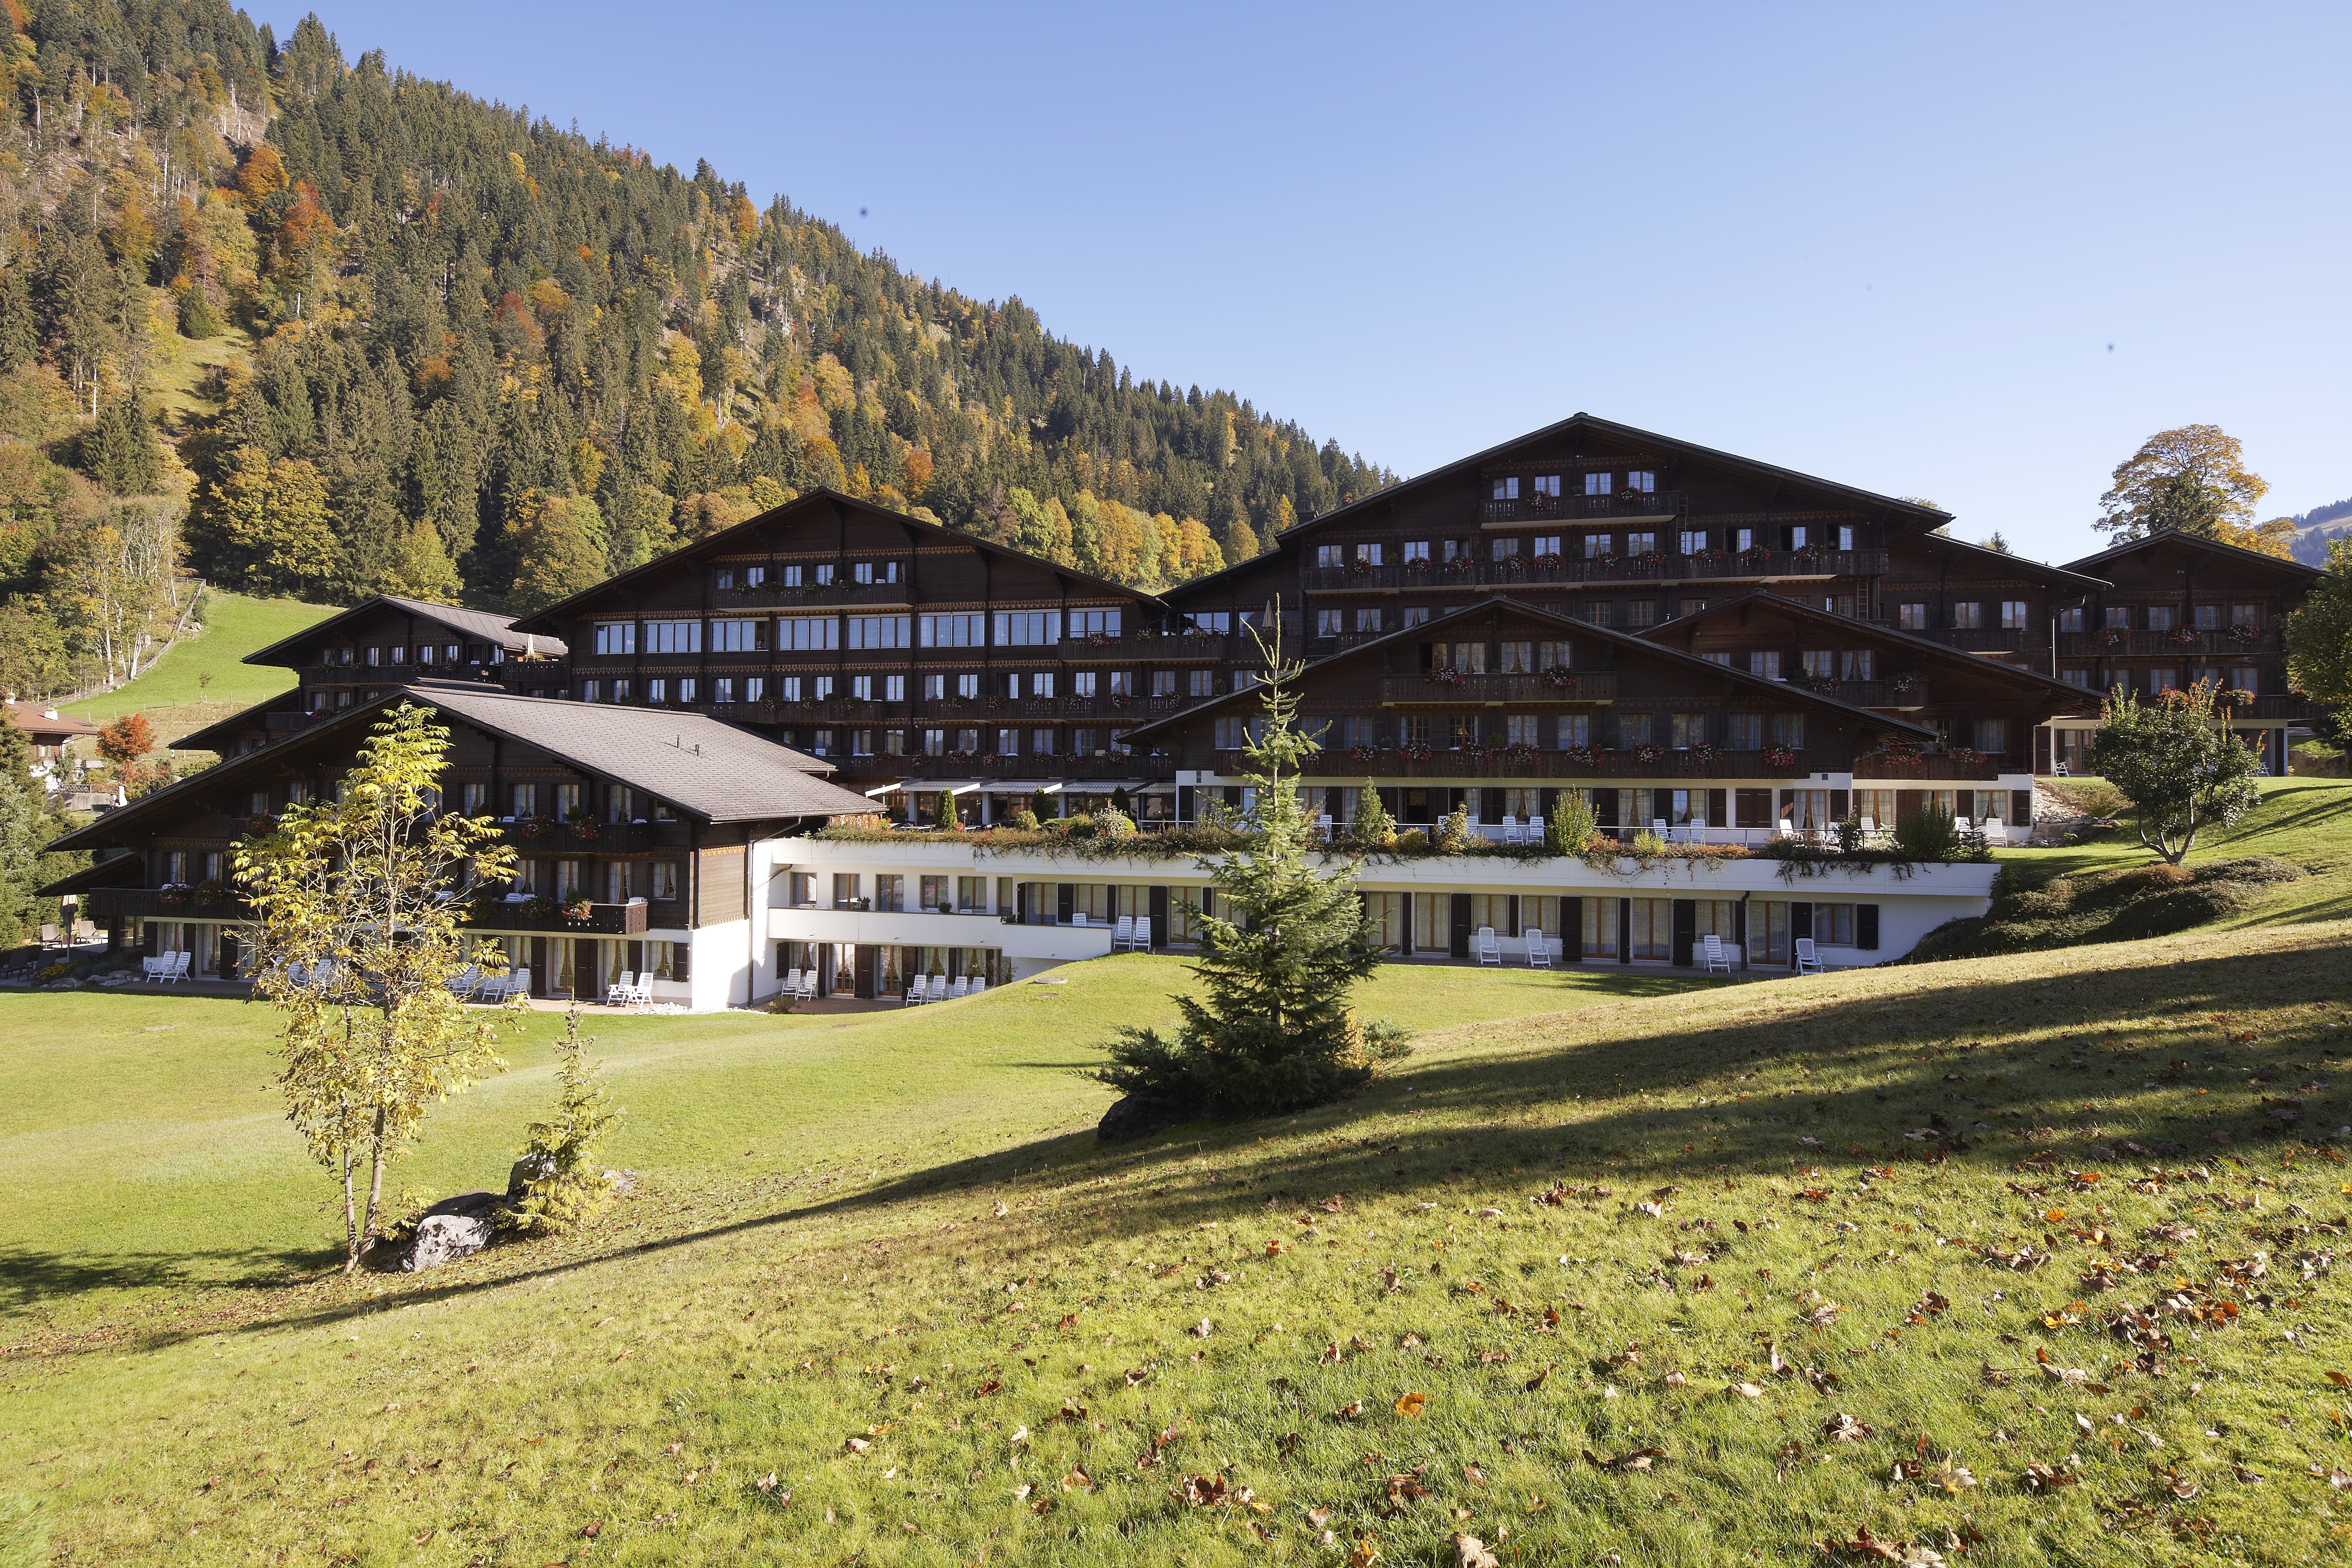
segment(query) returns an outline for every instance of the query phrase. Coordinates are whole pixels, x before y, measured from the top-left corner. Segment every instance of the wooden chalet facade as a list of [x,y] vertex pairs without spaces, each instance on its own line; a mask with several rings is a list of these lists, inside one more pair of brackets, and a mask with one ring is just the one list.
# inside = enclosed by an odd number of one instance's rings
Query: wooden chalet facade
[[[2289,731],[2321,717],[2321,706],[2289,689],[2281,626],[2324,574],[2317,567],[2169,531],[2069,563],[2069,570],[2097,575],[2101,585],[2060,620],[2054,653],[2058,679],[2095,693],[2123,687],[2146,698],[2167,689],[2209,681],[2228,692],[2232,724],[2259,747],[2271,772],[2285,773]],[[2095,709],[2088,721],[2054,721],[2038,741],[2041,763],[2081,768],[2095,722]]]
[[826,764],[700,716],[635,710],[587,714],[571,702],[519,696],[478,682],[415,681],[335,710],[331,716],[118,810],[58,842],[57,848],[125,850],[42,891],[81,898],[84,916],[106,926],[119,947],[135,923],[146,956],[186,951],[193,977],[232,980],[239,973],[238,930],[247,914],[232,879],[229,854],[238,838],[269,828],[288,803],[330,795],[380,713],[405,700],[430,707],[452,733],[442,797],[451,808],[496,818],[520,858],[517,880],[481,891],[473,925],[502,943],[512,969],[530,969],[532,995],[597,997],[622,969],[652,977],[655,999],[706,1007],[749,1000],[761,951],[755,910],[765,900],[752,879],[752,845],[864,807],[864,800],[825,782]]

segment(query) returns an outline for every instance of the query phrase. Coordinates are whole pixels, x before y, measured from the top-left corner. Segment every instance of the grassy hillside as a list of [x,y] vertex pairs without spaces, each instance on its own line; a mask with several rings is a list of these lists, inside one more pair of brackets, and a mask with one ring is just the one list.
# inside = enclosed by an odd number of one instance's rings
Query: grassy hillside
[[206,590],[200,607],[203,624],[173,645],[149,671],[117,690],[63,706],[62,711],[100,724],[131,710],[146,712],[162,743],[290,689],[296,683],[291,670],[243,663],[245,657],[337,613],[336,607],[278,598],[261,598]]
[[[2347,1551],[2352,1313],[2338,1266],[2351,1173],[2320,1137],[2352,1121],[2344,866],[2335,862],[2231,930],[2013,958],[1738,984],[1391,967],[1361,1007],[1429,1030],[1416,1054],[1357,1100],[1269,1123],[1187,1127],[1133,1147],[1091,1142],[1106,1092],[1071,1074],[1112,1023],[1164,1016],[1180,963],[1129,954],[939,1009],[856,1017],[595,1020],[628,1123],[608,1154],[646,1178],[613,1224],[582,1241],[508,1247],[414,1280],[320,1278],[325,1194],[267,1091],[268,1015],[238,1004],[157,995],[18,997],[0,1162],[10,1289],[0,1489],[37,1499],[54,1549],[76,1561],[1121,1563],[1451,1563],[1446,1537],[1468,1530],[1517,1563],[1809,1562],[1863,1530],[1970,1563],[2312,1562]],[[500,1182],[520,1124],[548,1092],[546,1017],[509,1048],[516,1070],[439,1112],[404,1180],[437,1192]],[[2215,854],[2253,854],[2268,834],[2333,854],[2352,823],[2352,789],[2295,780]]]

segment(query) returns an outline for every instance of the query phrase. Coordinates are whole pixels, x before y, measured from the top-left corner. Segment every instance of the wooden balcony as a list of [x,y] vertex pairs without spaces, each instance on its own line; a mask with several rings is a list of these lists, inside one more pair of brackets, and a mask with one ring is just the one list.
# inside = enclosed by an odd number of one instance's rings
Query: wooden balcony
[[[1589,760],[1549,749],[1519,754],[1475,749],[1438,750],[1426,758],[1411,759],[1393,748],[1328,748],[1305,764],[1306,777],[1348,781],[1367,777],[1392,780],[1632,780],[1655,782],[1684,780],[1759,780],[1804,777],[1817,772],[1841,771],[1845,765],[1845,753],[1801,752],[1794,762],[1774,767],[1760,752],[1717,752],[1713,760],[1701,760],[1686,750],[1666,750],[1662,756],[1648,761],[1631,751],[1606,751]],[[1215,752],[1217,773],[1234,779],[1250,771],[1246,754],[1236,750]]]
[[2042,632],[2021,629],[1987,628],[1905,628],[1885,621],[1873,623],[1911,637],[1958,651],[1980,654],[2012,653],[2043,646]]
[[1613,670],[1578,671],[1569,684],[1557,684],[1546,677],[1524,675],[1469,675],[1452,682],[1423,677],[1391,677],[1381,679],[1380,700],[1385,706],[1454,708],[1481,705],[1504,705],[1606,703],[1614,700],[1615,674]]
[[1172,758],[1148,758],[1139,753],[1110,753],[1100,756],[1036,755],[1000,756],[994,752],[973,755],[882,755],[830,757],[839,770],[835,782],[848,787],[853,780],[866,783],[887,779],[940,780],[961,783],[1003,779],[1135,783],[1171,776],[1176,765]]
[[649,821],[620,823],[519,822],[512,819],[500,819],[501,836],[520,850],[538,856],[554,853],[621,856],[646,853],[658,843],[657,827],[670,827],[669,837],[682,847],[684,843],[683,825],[657,825]]
[[1860,707],[1885,710],[1901,710],[1919,709],[1932,701],[1930,682],[1916,677],[1906,682],[1891,679],[1860,680],[1832,680],[1812,685],[1793,679],[1788,683],[1795,688]]
[[2186,630],[2149,631],[2102,630],[2059,633],[2057,651],[2063,658],[2147,658],[2221,659],[2255,658],[2278,652],[2280,644],[2277,627],[2254,628],[2251,639],[2243,639],[2233,630],[2206,631]]
[[1553,523],[1679,517],[1685,511],[1685,493],[1678,490],[1655,490],[1622,500],[1613,494],[1603,496],[1571,495],[1556,498],[1538,495],[1508,500],[1491,500],[1480,503],[1480,522],[1486,527],[1516,525],[1533,528]]
[[2289,722],[2307,722],[2322,718],[2326,711],[2325,706],[2301,694],[2260,694],[2250,703],[2237,705],[2230,709],[2233,719],[2242,723],[2250,721]]
[[158,919],[171,921],[243,921],[250,918],[250,910],[241,893],[232,890],[206,903],[193,892],[145,888],[101,887],[83,890],[81,917],[102,926],[121,919]]
[[1918,781],[1989,781],[1996,779],[2005,771],[2026,771],[2026,763],[2020,758],[2013,767],[2006,756],[1988,756],[1972,760],[1944,753],[1925,754],[1906,759],[1893,758],[1882,752],[1872,752],[1853,759],[1852,777],[1874,783]]
[[1506,592],[1514,588],[1628,584],[1659,584],[1771,580],[1818,580],[1879,575],[1886,570],[1886,552],[1882,550],[1837,551],[1809,549],[1801,551],[1710,552],[1696,555],[1664,553],[1591,559],[1569,555],[1547,565],[1528,554],[1495,561],[1467,559],[1365,569],[1308,567],[1302,571],[1302,588],[1312,595],[1475,588]]
[[[538,914],[525,913],[522,902],[499,900],[476,902],[468,926],[478,931],[528,932],[579,936],[619,936],[642,934],[649,926],[649,904],[643,902],[592,904],[585,919],[572,919],[557,909]],[[673,902],[668,908],[676,911],[676,920],[665,920],[665,925],[684,923],[684,904]]]
[[910,605],[912,562],[896,562],[898,580],[893,582],[856,583],[844,575],[830,583],[786,586],[771,580],[757,586],[715,590],[709,614],[716,618],[734,617],[813,606]]

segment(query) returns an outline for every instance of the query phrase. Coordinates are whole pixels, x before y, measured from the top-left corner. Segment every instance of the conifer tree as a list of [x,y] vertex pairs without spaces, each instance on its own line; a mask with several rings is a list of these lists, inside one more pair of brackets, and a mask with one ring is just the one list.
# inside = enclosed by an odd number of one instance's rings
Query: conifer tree
[[586,1060],[585,1051],[595,1039],[579,1035],[580,1010],[576,998],[567,1011],[564,1034],[558,1041],[557,1098],[551,1120],[530,1124],[519,1167],[523,1187],[508,1210],[505,1222],[517,1230],[561,1232],[580,1228],[595,1219],[612,1203],[615,1191],[595,1162],[599,1146],[621,1119],[621,1110],[611,1104],[598,1072],[602,1064]]
[[1330,1100],[1370,1080],[1371,1057],[1349,1009],[1349,991],[1381,962],[1378,934],[1355,890],[1359,861],[1326,862],[1297,786],[1302,763],[1321,748],[1298,728],[1295,679],[1303,667],[1283,661],[1277,614],[1273,639],[1258,638],[1265,662],[1263,731],[1246,750],[1254,801],[1244,824],[1255,836],[1244,847],[1223,857],[1212,871],[1218,913],[1194,912],[1201,933],[1200,996],[1176,996],[1180,1022],[1172,1041],[1150,1028],[1126,1027],[1105,1047],[1112,1061],[1089,1076],[1129,1095],[1223,1117],[1271,1114]]

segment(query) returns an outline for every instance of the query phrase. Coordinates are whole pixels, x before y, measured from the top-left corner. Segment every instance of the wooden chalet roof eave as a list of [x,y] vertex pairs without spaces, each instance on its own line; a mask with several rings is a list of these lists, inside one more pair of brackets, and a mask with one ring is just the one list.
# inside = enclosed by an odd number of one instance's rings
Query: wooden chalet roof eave
[[220,752],[221,748],[206,739],[236,726],[262,722],[267,713],[280,710],[285,703],[300,699],[302,689],[299,685],[182,736],[173,745],[178,750],[206,750]]
[[[2133,552],[2175,543],[2209,552],[2227,560],[2252,566],[2269,568],[2304,578],[2307,586],[2326,574],[2326,570],[2300,561],[2277,556],[2176,530],[2168,531],[2118,544],[2066,564],[2070,570],[2098,564]],[[2112,588],[2112,584],[2101,584]]]
[[1920,654],[1970,670],[1997,672],[2001,677],[2030,682],[2075,701],[2084,696],[2082,689],[2035,671],[1917,637],[1895,628],[1854,621],[1759,589],[1685,615],[1645,630],[1640,637],[1654,641],[1676,631],[1685,635],[1707,620],[1733,609],[1760,601],[1767,606],[1817,625],[1847,630],[1901,645]]
[[824,489],[819,488],[712,535],[614,576],[514,622],[515,630],[554,635],[558,617],[585,616],[601,596],[625,592],[688,557],[704,558],[745,530],[791,520],[784,515],[824,502],[835,510],[853,507],[908,529],[927,532],[993,556],[1046,571],[1065,580],[1164,609],[1168,607],[1159,595],[1066,567],[1028,553]]
[[[1691,672],[1713,679],[1728,679],[1774,698],[1794,698],[1804,704],[1922,738],[1934,738],[1934,730],[1783,683],[1772,681],[1624,633],[1559,616],[1517,600],[1492,595],[1448,615],[1328,656],[1301,668],[1300,679],[1403,642],[1427,640],[1433,631],[1483,612],[1508,611],[1551,624],[1560,628],[1688,667]],[[1126,731],[1129,742],[1179,722],[1212,714],[1261,689],[1254,686],[1240,689]]]
[[46,899],[78,893],[98,887],[136,886],[144,873],[143,859],[134,852],[126,852],[96,861],[90,866],[57,879],[35,890],[34,897]]
[[1392,501],[1402,489],[1472,474],[1521,445],[1564,434],[1577,427],[1589,428],[1633,442],[1652,444],[1696,461],[1715,463],[1761,478],[1832,492],[1868,506],[1881,507],[1941,524],[1953,521],[1950,513],[1673,437],[1612,422],[1580,411],[1568,417],[1387,487],[1356,501],[1294,525],[1277,537],[1288,541],[1383,500]]
[[[299,668],[299,664],[286,665],[270,656],[310,639],[334,635],[337,626],[371,609],[388,606],[403,614],[428,618],[470,639],[489,635],[488,628],[445,619],[435,612],[445,609],[465,611],[466,606],[438,606],[394,595],[379,594],[244,657],[241,663],[282,668]],[[479,611],[465,612],[492,619],[508,619]],[[514,629],[516,624],[509,620],[509,629]]]
[[[199,786],[233,784],[258,769],[281,769],[294,751],[281,748],[299,742],[303,753],[404,700],[430,708],[430,700],[402,688],[352,709],[318,727],[296,732],[286,742],[224,759],[222,763],[110,812],[45,847],[48,850],[89,849],[124,842],[103,836],[106,829],[120,831],[162,811],[163,805],[198,797]],[[614,778],[583,760],[567,756],[562,762],[606,783],[621,783],[633,789],[644,786]],[[452,715],[475,728],[536,747],[539,743],[509,735],[473,715]],[[707,814],[652,791],[645,792],[708,825],[712,819]]]
[[1933,531],[1912,538],[1906,543],[1916,543],[1983,558],[1986,563],[2013,569],[2022,568],[2023,575],[2037,576],[2053,586],[2063,585],[2086,592],[2113,588],[2108,581],[2072,570],[2071,566],[2053,565],[2006,552],[2000,552]]

